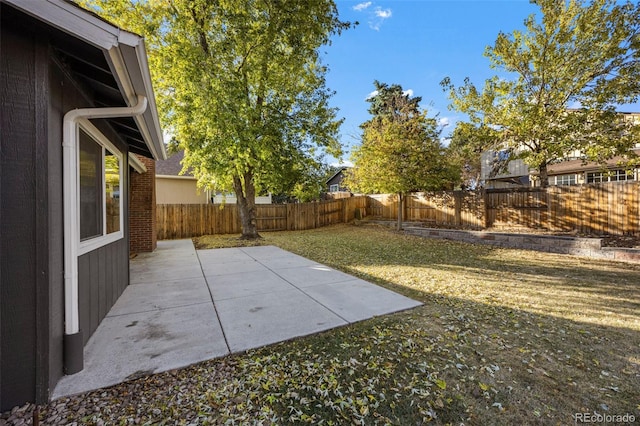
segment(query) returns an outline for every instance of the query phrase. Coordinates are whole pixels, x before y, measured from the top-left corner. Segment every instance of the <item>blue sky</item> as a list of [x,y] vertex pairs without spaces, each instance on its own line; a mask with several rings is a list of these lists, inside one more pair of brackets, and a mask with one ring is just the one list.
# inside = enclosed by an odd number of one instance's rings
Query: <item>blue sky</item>
[[464,119],[462,115],[448,109],[449,100],[439,84],[444,77],[450,77],[454,85],[461,85],[467,76],[478,86],[483,86],[485,80],[498,72],[490,68],[488,59],[483,54],[487,45],[493,45],[500,31],[507,33],[524,28],[523,22],[528,15],[537,12],[537,7],[524,0],[392,0],[368,1],[336,0],[341,21],[360,22],[358,26],[333,38],[332,45],[323,48],[324,60],[330,70],[327,76],[327,86],[336,92],[331,105],[340,108],[339,116],[346,118],[341,130],[341,139],[346,151],[343,161],[349,159],[348,148],[358,143],[359,125],[369,119],[367,97],[374,89],[373,80],[391,84],[398,84],[422,98],[421,106],[429,111],[430,117],[439,114],[439,119],[451,124],[444,129],[443,137],[452,131],[456,121]]

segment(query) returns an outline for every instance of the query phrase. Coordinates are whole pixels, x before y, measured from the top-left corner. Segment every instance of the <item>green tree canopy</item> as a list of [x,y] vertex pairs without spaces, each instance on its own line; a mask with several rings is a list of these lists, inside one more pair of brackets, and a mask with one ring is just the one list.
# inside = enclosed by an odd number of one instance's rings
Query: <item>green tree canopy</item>
[[458,166],[461,172],[461,179],[464,186],[468,188],[474,188],[480,183],[481,175],[481,154],[485,147],[491,145],[495,140],[495,131],[487,127],[481,128],[477,128],[469,122],[458,121],[450,137],[447,152],[448,160]]
[[[459,179],[456,168],[446,161],[445,151],[439,140],[441,132],[436,118],[428,117],[427,112],[419,108],[420,97],[413,97],[404,91],[400,85],[389,85],[375,81],[376,94],[369,99],[371,119],[360,125],[363,131],[361,145],[352,151],[352,160],[355,166],[347,174],[346,185],[353,190],[368,193],[398,193],[401,200],[403,194],[414,191],[440,190],[450,188]],[[399,215],[399,226],[401,226],[401,215]]]
[[630,2],[620,4],[613,0],[568,0],[535,0],[541,11],[541,20],[532,15],[525,20],[526,30],[499,34],[494,46],[489,46],[484,54],[491,60],[491,66],[503,73],[486,81],[481,91],[467,79],[462,87],[455,87],[447,77],[441,83],[449,92],[453,108],[468,115],[471,123],[481,134],[476,143],[488,134],[493,133],[492,145],[507,149],[531,167],[539,171],[542,186],[548,185],[547,166],[574,151],[579,151],[585,156],[585,160],[602,162],[617,155],[632,157],[629,150],[638,139],[639,129],[628,120],[622,119],[615,109],[616,105],[636,102],[640,93],[640,5]]
[[327,103],[332,94],[325,86],[326,67],[321,63],[318,49],[329,42],[332,34],[339,33],[351,24],[339,21],[336,6],[332,0],[306,0],[284,1],[260,0],[243,1],[237,0],[96,0],[89,2],[97,12],[122,26],[145,35],[149,51],[151,68],[164,126],[172,133],[180,148],[185,150],[184,166],[190,167],[201,185],[224,191],[232,190],[237,194],[244,237],[258,238],[255,219],[255,193],[282,189],[283,182],[293,182],[308,167],[315,168],[324,152],[339,157],[341,148],[337,138],[341,121],[336,118],[337,111]]

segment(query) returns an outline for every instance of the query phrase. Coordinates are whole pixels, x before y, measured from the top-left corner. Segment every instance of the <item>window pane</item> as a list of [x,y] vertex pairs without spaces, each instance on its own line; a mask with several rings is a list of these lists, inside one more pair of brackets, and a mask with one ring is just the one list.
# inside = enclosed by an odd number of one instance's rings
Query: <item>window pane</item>
[[106,232],[107,234],[119,231],[120,229],[120,167],[118,157],[109,151],[105,149],[105,183],[106,205]]
[[96,237],[102,235],[103,222],[102,217],[102,198],[102,147],[99,145],[84,132],[80,131],[79,151],[80,160],[79,164],[80,208],[80,237],[81,241]]

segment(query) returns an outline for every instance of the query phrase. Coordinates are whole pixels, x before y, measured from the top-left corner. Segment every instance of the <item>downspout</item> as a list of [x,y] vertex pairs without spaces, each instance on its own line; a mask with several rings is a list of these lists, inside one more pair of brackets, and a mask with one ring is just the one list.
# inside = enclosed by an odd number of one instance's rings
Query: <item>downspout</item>
[[64,352],[64,369],[66,374],[75,374],[83,369],[83,337],[79,325],[78,274],[78,246],[79,242],[78,191],[78,120],[83,119],[114,118],[119,117],[131,117],[143,114],[146,110],[148,101],[145,96],[138,95],[138,101],[135,106],[126,107],[85,108],[72,110],[66,113],[63,120],[63,163],[64,227],[64,285],[65,317]]

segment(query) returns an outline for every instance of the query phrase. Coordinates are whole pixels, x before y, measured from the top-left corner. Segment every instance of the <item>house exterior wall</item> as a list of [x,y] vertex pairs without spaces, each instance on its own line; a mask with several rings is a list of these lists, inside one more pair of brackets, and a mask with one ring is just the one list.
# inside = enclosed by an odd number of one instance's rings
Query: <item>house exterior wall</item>
[[[213,204],[237,204],[237,197],[233,194],[229,194],[225,195],[221,194],[216,194],[213,198]],[[255,196],[255,204],[272,204],[272,195],[270,193],[269,195]]]
[[[342,183],[344,176],[342,171],[341,171],[328,180],[326,184],[327,186],[326,188],[327,192],[340,192],[349,191]],[[332,186],[334,185],[338,185],[338,190],[336,191],[332,191]]]
[[129,249],[131,253],[151,252],[157,247],[156,224],[156,194],[155,161],[146,157],[138,156],[138,158],[145,166],[147,171],[141,174],[130,169],[130,207],[129,211],[130,239]]
[[[48,369],[47,362],[39,361],[42,354],[48,356],[47,343],[37,339],[38,327],[47,326],[49,263],[46,254],[49,228],[46,214],[48,169],[36,166],[43,160],[47,161],[46,127],[37,125],[46,115],[46,106],[42,101],[46,95],[46,87],[35,83],[35,76],[43,77],[45,67],[42,60],[42,48],[33,36],[19,34],[2,6],[0,45],[1,104],[0,143],[0,217],[2,228],[0,235],[0,410],[5,410],[26,400],[35,400],[47,380],[36,374],[36,368]],[[38,235],[44,235],[43,241],[44,249],[39,249]]]
[[197,182],[195,178],[156,176],[156,200],[157,204],[205,204],[209,203],[207,192],[197,188]]
[[[0,412],[27,401],[45,403],[63,372],[64,298],[64,268],[62,146],[62,122],[64,114],[72,109],[92,106],[91,100],[53,58],[55,54],[47,39],[30,29],[30,21],[4,4],[0,4],[0,51],[0,76],[0,221],[2,228],[0,234]],[[123,238],[106,246],[85,254],[79,258],[80,325],[86,342],[97,325],[128,284],[128,237],[127,202],[128,173],[123,173],[122,192],[124,221]],[[123,166],[127,164],[127,147],[104,122],[94,119],[94,123],[124,156]]]
[[129,250],[127,239],[125,238],[78,257],[79,293],[79,306],[80,328],[82,332],[83,341],[85,345],[100,323],[117,300],[129,283]]
[[[485,182],[501,180],[502,179],[517,178],[523,176],[529,176],[530,173],[529,168],[522,159],[517,159],[509,161],[507,166],[507,170],[496,174],[492,177],[492,172],[495,166],[500,160],[500,151],[489,150],[481,153],[481,180]],[[504,187],[512,187],[512,184],[503,183]],[[492,182],[493,185],[500,184],[499,182]],[[491,186],[497,188],[497,186]]]

